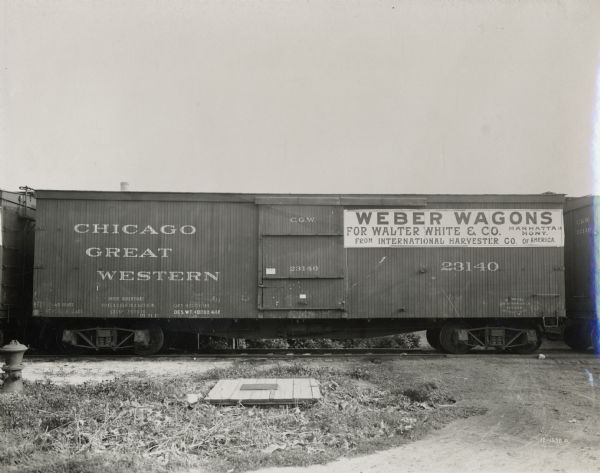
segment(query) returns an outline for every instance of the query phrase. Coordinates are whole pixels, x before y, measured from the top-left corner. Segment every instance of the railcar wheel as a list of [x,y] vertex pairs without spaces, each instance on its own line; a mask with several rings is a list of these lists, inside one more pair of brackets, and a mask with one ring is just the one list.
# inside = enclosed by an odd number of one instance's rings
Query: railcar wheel
[[439,342],[441,348],[444,352],[452,354],[463,354],[468,352],[471,347],[464,342],[460,341],[458,335],[459,330],[468,328],[465,324],[452,322],[454,323],[447,323],[440,329]]
[[133,350],[136,355],[144,356],[148,356],[156,354],[163,348],[165,338],[164,333],[161,327],[157,326],[154,326],[146,328],[149,333],[149,341],[147,346],[141,343],[135,343]]
[[438,351],[441,351],[442,349],[440,345],[440,329],[438,328],[431,328],[426,331],[426,339],[429,345],[433,348]]
[[592,340],[589,339],[589,332],[584,324],[576,324],[572,325],[567,325],[564,330],[564,342],[573,350],[582,352],[587,350],[591,344]]
[[53,334],[53,338],[54,344],[51,339],[49,346],[50,350],[62,355],[78,355],[90,352],[91,350],[86,348],[74,346],[74,345],[63,341],[63,327],[58,326],[54,329]]

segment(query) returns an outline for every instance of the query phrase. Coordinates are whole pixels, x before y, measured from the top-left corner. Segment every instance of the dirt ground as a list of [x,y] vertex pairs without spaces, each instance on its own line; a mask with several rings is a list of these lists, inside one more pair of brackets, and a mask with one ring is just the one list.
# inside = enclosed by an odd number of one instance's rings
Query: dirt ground
[[100,382],[122,377],[169,376],[185,375],[191,373],[201,373],[216,368],[226,368],[232,365],[232,361],[207,360],[203,359],[199,361],[192,358],[177,360],[146,360],[142,359],[124,360],[99,359],[92,361],[71,360],[59,359],[55,361],[27,361],[23,379],[30,381],[49,381],[56,384],[81,384],[87,382]]
[[275,468],[260,470],[260,473],[282,473],[415,472],[528,472],[600,472],[600,362],[591,356],[579,359],[543,360],[532,358],[503,359],[497,356],[477,359],[461,357],[432,360],[400,360],[390,363],[394,371],[406,370],[414,374],[441,380],[459,396],[459,402],[486,407],[489,411],[484,415],[457,421],[415,442],[390,450],[366,456],[340,460],[326,465],[306,468]]
[[[389,450],[365,456],[343,459],[328,464],[301,468],[271,468],[259,473],[326,473],[439,472],[600,472],[600,361],[590,354],[573,356],[548,355],[543,361],[535,355],[521,357],[494,355],[429,358],[394,357],[375,360],[371,358],[334,360],[320,358],[303,360],[306,364],[316,365],[367,366],[374,361],[384,364],[392,376],[436,381],[442,384],[456,396],[457,404],[487,408],[486,414],[457,421],[414,442]],[[47,379],[58,382],[98,381],[116,376],[161,376],[167,374],[197,372],[217,367],[228,367],[231,361],[198,360],[156,361],[28,362],[24,372],[25,379]],[[198,473],[197,469],[187,473]]]

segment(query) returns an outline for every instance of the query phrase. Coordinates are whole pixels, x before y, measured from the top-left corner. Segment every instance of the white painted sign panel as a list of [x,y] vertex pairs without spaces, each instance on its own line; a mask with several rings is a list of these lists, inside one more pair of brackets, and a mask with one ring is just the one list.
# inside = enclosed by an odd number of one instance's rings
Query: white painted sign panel
[[348,248],[433,247],[560,247],[564,246],[563,218],[561,209],[355,209],[344,211],[344,246]]

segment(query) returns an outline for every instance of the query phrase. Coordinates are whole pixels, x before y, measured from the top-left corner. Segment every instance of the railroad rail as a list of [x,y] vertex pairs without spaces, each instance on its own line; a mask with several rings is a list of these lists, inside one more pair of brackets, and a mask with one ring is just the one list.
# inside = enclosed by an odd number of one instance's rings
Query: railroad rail
[[566,348],[549,348],[538,353],[525,355],[521,354],[505,353],[489,350],[475,350],[466,354],[455,355],[442,353],[432,350],[415,349],[411,350],[391,349],[256,349],[230,350],[217,350],[201,353],[164,353],[147,356],[140,356],[129,353],[92,352],[63,354],[49,353],[33,353],[27,356],[27,360],[36,361],[101,359],[106,361],[115,360],[172,360],[225,359],[255,359],[259,358],[278,359],[313,358],[335,358],[370,357],[377,358],[381,357],[392,358],[459,358],[472,359],[482,357],[499,357],[504,359],[523,358],[537,358],[539,354],[543,354],[545,358],[576,359],[582,359],[589,360],[598,359],[597,355],[591,350],[585,353],[575,352]]

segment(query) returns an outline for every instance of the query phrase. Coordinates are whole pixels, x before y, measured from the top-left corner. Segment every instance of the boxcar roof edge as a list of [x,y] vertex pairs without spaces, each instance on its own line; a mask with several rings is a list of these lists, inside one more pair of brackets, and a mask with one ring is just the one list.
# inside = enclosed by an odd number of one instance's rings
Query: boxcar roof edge
[[342,205],[351,206],[368,205],[422,207],[428,204],[437,203],[472,203],[476,201],[483,203],[548,203],[563,204],[565,200],[565,194],[299,194],[219,193],[134,192],[102,191],[41,190],[40,190],[36,190],[36,198],[42,200],[99,200],[134,201],[229,202],[263,204]]

